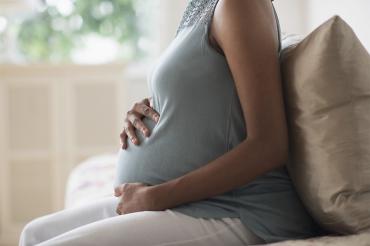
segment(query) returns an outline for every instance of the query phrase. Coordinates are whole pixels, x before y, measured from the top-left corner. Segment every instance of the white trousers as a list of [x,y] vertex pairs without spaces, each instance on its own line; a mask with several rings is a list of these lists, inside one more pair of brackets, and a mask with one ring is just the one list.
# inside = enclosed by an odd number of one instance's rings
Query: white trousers
[[77,207],[66,209],[34,219],[23,228],[20,238],[19,246],[24,246],[39,245],[37,246],[57,245],[80,246],[87,245],[110,246],[168,246],[173,245],[190,246],[234,246],[263,244],[264,241],[243,225],[239,218],[224,218],[220,219],[198,218],[192,217],[185,214],[167,209],[163,211],[143,211],[120,215],[116,214],[116,209],[119,199],[118,197],[107,197],[88,205],[82,205]]

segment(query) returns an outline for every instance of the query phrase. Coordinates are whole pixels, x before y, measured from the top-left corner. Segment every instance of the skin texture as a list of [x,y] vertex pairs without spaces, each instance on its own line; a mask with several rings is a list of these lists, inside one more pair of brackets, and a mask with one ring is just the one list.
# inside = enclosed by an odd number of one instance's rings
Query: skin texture
[[283,101],[283,96],[278,54],[278,37],[276,24],[270,0],[247,0],[243,1],[227,0],[219,0],[211,24],[209,41],[215,49],[222,51],[229,65],[234,80],[248,130],[248,137],[233,149],[207,164],[180,177],[157,185],[134,187],[130,197],[123,202],[119,208],[128,212],[136,209],[124,207],[142,201],[146,201],[146,205],[136,205],[137,209],[144,208],[148,210],[162,210],[186,203],[204,199],[232,190],[248,183],[260,175],[286,164],[288,156],[288,134]]

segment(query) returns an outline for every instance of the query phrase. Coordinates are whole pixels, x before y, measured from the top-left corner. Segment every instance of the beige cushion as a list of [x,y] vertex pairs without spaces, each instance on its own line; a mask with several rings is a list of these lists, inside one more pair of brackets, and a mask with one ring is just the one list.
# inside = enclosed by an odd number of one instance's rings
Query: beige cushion
[[357,234],[342,236],[329,236],[315,237],[307,239],[286,240],[280,242],[267,244],[263,244],[263,246],[369,246],[370,238],[370,233],[361,233]]
[[289,130],[291,155],[287,167],[294,184],[303,202],[316,221],[326,229],[335,233],[341,233],[345,234],[359,232],[370,229],[370,56],[358,39],[349,25],[344,22],[340,17],[334,16],[296,45],[284,50],[282,54],[282,68],[284,93]]

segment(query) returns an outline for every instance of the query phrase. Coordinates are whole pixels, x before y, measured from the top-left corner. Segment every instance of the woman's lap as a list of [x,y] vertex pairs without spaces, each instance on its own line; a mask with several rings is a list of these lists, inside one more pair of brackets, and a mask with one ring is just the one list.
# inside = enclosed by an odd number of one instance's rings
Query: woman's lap
[[20,243],[21,246],[32,245],[38,245],[42,246],[53,245],[93,245],[146,246],[199,245],[250,245],[256,243],[263,243],[260,239],[244,227],[239,218],[230,218],[216,219],[196,218],[168,209],[164,211],[144,211],[121,215],[115,213],[116,206],[118,203],[118,198],[114,197],[110,197],[98,201],[91,205],[82,206],[61,211],[35,219],[26,225],[22,232]]

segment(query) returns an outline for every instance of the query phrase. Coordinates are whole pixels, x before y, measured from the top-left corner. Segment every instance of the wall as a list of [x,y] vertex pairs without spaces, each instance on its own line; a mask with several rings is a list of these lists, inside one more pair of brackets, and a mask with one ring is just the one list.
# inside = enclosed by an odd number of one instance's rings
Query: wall
[[[83,160],[94,155],[105,153],[116,153],[120,147],[119,134],[122,130],[123,115],[136,99],[147,95],[144,77],[129,73],[125,64],[111,64],[95,66],[63,65],[0,65],[0,214],[0,245],[17,245],[19,233],[25,223],[36,217],[63,209],[66,180],[71,169]],[[146,69],[141,72],[146,73]]]
[[168,45],[175,36],[176,31],[181,19],[182,15],[187,3],[187,0],[160,0],[159,28],[160,32],[159,37],[160,51],[163,51]]
[[305,34],[307,29],[307,17],[308,19],[307,12],[307,1],[293,0],[275,0],[273,3],[277,11],[280,23],[281,29],[283,32],[290,33],[301,34]]
[[370,19],[368,15],[370,12],[370,0],[356,0],[355,2],[350,0],[324,0],[326,1],[318,0],[275,0],[274,4],[278,13],[282,30],[288,33],[294,33],[306,35],[312,31],[324,22],[334,15],[338,15],[344,19],[353,29],[367,49],[370,51]]
[[349,0],[311,0],[309,7],[309,17],[307,21],[307,30],[310,31],[332,16],[336,14],[343,18],[353,29],[367,49],[370,51],[370,19],[369,15],[370,11],[370,0],[357,0],[353,1]]

